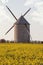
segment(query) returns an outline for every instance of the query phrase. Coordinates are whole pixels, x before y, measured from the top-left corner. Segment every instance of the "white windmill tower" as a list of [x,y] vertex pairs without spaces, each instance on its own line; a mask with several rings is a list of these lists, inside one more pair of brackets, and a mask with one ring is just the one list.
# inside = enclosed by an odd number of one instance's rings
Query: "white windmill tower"
[[6,35],[14,26],[14,42],[30,42],[30,25],[24,17],[31,9],[30,7],[29,11],[28,9],[24,15],[22,15],[18,20],[9,8],[8,7],[8,6],[6,6],[7,8],[16,20],[16,21],[13,25],[5,34]]

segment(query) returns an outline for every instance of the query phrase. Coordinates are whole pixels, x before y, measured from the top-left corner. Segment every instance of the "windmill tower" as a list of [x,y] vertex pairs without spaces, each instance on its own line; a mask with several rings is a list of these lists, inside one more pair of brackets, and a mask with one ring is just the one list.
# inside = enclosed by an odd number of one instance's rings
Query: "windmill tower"
[[5,34],[6,35],[14,26],[14,42],[30,42],[30,25],[24,17],[31,9],[30,7],[29,11],[28,9],[24,15],[22,15],[18,20],[9,8],[8,7],[8,6],[6,6],[9,11],[16,20],[16,21],[13,25]]

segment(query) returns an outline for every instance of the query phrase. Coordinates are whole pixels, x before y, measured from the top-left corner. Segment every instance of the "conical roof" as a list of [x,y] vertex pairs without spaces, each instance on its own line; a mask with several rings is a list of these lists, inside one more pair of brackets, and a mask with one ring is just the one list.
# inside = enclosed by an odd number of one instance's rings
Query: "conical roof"
[[20,24],[21,25],[26,24],[30,25],[26,19],[22,16],[18,19],[18,21],[13,24],[15,24],[19,25]]

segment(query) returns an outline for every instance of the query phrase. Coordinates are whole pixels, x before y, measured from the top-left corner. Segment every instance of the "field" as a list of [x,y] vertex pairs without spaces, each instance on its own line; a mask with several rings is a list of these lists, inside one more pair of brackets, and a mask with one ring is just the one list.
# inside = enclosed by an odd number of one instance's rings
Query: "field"
[[8,43],[4,44],[5,43],[1,44],[0,42],[0,65],[43,65],[43,44],[24,44],[20,43],[19,45],[19,43],[17,44],[13,43],[15,44],[11,43],[13,44],[9,43],[8,45]]

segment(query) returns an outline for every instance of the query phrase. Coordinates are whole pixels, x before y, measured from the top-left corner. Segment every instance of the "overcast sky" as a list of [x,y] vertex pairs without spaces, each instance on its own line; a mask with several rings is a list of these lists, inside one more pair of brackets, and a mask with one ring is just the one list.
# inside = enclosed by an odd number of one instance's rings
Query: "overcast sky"
[[14,23],[15,21],[16,23],[16,21],[10,13],[5,6],[7,5],[12,11],[17,18],[18,18],[22,15],[31,7],[31,11],[25,16],[26,20],[30,23],[30,33],[32,37],[32,40],[41,40],[42,42],[43,38],[43,0],[0,0],[0,39],[5,38],[3,39],[14,40],[14,27],[6,36],[5,33]]

